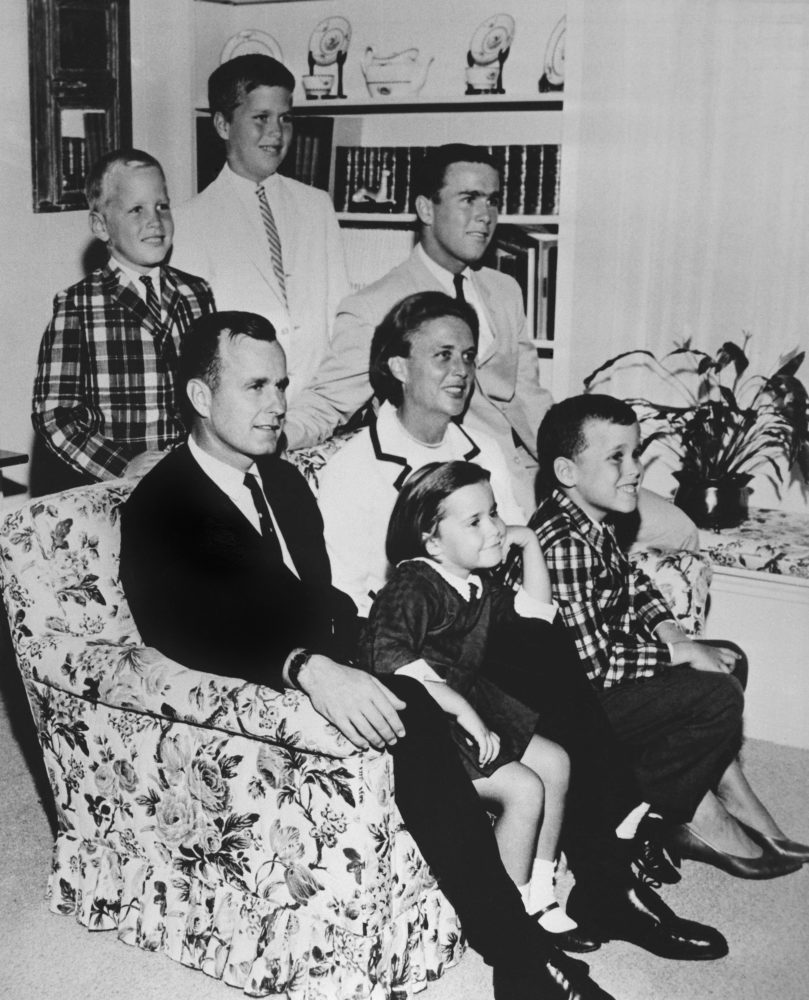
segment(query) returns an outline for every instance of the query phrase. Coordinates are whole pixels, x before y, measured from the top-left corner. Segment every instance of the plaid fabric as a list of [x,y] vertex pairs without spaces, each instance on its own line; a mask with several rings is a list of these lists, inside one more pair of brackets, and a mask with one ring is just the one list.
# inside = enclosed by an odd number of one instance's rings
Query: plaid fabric
[[656,675],[671,662],[668,646],[655,638],[654,632],[658,625],[674,618],[671,609],[646,575],[633,567],[618,546],[610,526],[605,524],[600,530],[579,507],[558,490],[541,502],[530,523],[540,542],[550,572],[554,596],[567,627],[572,631],[580,657],[591,680],[599,687],[606,688]]
[[34,387],[32,419],[36,430],[53,452],[75,469],[100,480],[122,476],[130,459],[149,449],[168,449],[186,437],[176,392],[177,355],[181,339],[195,317],[214,311],[213,293],[204,281],[164,265],[161,269],[161,303],[164,320],[160,324],[124,274],[108,267],[95,271],[54,298],[54,315],[42,338]]

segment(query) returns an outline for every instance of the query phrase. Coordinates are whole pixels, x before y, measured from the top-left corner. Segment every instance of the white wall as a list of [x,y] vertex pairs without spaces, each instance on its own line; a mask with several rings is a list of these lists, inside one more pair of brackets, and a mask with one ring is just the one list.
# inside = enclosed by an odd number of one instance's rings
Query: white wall
[[[570,0],[568,78],[563,163],[561,268],[565,268],[560,337],[572,350],[557,361],[557,394],[581,391],[582,377],[618,351],[641,345],[663,353],[684,338],[709,351],[749,330],[757,371],[768,373],[782,351],[809,346],[809,4],[786,0]],[[762,480],[756,481],[753,503],[772,507],[780,502]],[[807,509],[801,491],[794,487],[784,500],[788,509]],[[799,373],[809,381],[809,362]],[[643,396],[640,382],[629,390]]]
[[[35,214],[32,205],[30,124],[29,117],[27,0],[3,0],[2,31],[0,35],[0,87],[5,97],[5,140],[0,162],[0,230],[4,235],[0,248],[0,448],[31,453],[33,437],[30,420],[31,396],[39,341],[50,316],[53,294],[84,276],[83,256],[90,243],[86,211]],[[182,200],[191,194],[191,79],[193,56],[191,19],[193,0],[131,0],[131,19],[134,144],[155,154],[165,166],[173,199]],[[28,484],[28,467],[14,467],[5,478],[19,484]]]

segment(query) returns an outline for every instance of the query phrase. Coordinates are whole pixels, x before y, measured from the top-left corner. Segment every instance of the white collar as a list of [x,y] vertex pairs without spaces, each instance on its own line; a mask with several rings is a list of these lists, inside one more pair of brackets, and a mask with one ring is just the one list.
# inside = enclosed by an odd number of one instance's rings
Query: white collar
[[471,588],[474,584],[477,589],[477,595],[481,595],[483,587],[481,578],[476,574],[472,573],[466,578],[459,577],[432,559],[425,557],[416,557],[405,562],[422,562],[428,565],[468,603],[471,599]]
[[[439,282],[451,297],[455,298],[454,278],[454,274],[439,264],[430,257],[424,249],[420,242],[416,248],[422,262]],[[467,266],[460,273],[466,278],[471,281],[471,269]]]
[[[225,494],[232,497],[244,489],[244,478],[246,473],[215,457],[198,445],[193,436],[189,434],[188,441],[188,446],[192,455],[202,469]],[[245,472],[255,474],[262,486],[262,481],[254,462]]]
[[270,174],[263,181],[257,182],[238,174],[226,163],[225,170],[231,183],[244,193],[250,192],[250,197],[255,198],[254,193],[259,186],[263,186],[265,190],[268,194],[277,188],[280,182],[278,174]]
[[131,266],[122,262],[110,253],[109,261],[109,265],[112,270],[120,272],[123,277],[132,283],[142,297],[145,297],[145,286],[138,280],[142,277],[150,277],[157,293],[160,294],[160,264],[154,267],[144,274],[134,270]]
[[474,448],[476,443],[469,432],[462,431],[454,421],[449,421],[441,442],[432,445],[421,442],[407,432],[399,419],[396,407],[389,401],[385,401],[380,406],[376,418],[378,435],[381,443],[387,448],[400,448],[406,451],[408,446],[422,447],[426,449],[438,448],[455,437],[460,437],[467,446],[467,450]]

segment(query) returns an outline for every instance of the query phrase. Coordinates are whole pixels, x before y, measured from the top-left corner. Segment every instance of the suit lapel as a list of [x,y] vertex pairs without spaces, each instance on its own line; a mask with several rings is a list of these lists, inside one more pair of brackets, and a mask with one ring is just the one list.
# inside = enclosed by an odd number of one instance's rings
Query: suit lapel
[[478,355],[477,362],[478,367],[489,361],[497,353],[498,339],[498,329],[501,321],[496,298],[491,295],[482,277],[482,272],[478,270],[472,272],[472,281],[477,295],[486,314],[485,318],[488,324],[491,335],[491,339],[483,352]]
[[[498,325],[502,322],[495,297],[491,295],[483,279],[480,271],[472,271],[472,278],[475,290],[482,305],[486,312],[486,317],[492,336],[483,354],[478,355],[477,366],[484,364],[496,354],[498,337]],[[449,294],[420,258],[420,254],[415,248],[410,257],[403,266],[407,269],[409,278],[413,286],[413,291],[436,290]]]
[[134,317],[138,326],[146,330],[153,335],[156,331],[157,325],[145,302],[131,284],[123,273],[106,266],[103,270],[101,276],[102,287],[104,294],[117,303]]

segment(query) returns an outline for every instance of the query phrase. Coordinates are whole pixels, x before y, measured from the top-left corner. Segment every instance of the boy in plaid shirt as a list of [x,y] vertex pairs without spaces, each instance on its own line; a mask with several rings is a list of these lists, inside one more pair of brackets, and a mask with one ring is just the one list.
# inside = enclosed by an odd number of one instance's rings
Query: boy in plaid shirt
[[796,870],[809,855],[809,849],[788,840],[748,784],[737,758],[742,738],[743,688],[748,664],[741,650],[730,643],[693,640],[676,623],[668,605],[647,576],[633,568],[617,544],[610,521],[612,515],[635,511],[642,474],[639,427],[632,407],[607,395],[583,395],[556,404],[547,412],[538,433],[540,504],[530,523],[538,536],[551,576],[554,597],[564,621],[574,637],[579,656],[618,737],[631,753],[644,798],[656,805],[673,825],[669,839],[673,855],[705,861],[742,878],[769,878]]
[[181,340],[194,318],[214,310],[212,291],[204,281],[170,267],[164,262],[171,248],[174,230],[164,174],[158,161],[147,153],[132,149],[107,153],[91,169],[86,186],[92,233],[108,245],[109,262],[54,298],[54,313],[42,339],[34,388],[32,420],[36,431],[52,454],[61,460],[58,487],[144,473],[169,449],[185,438],[176,387],[177,356]]

